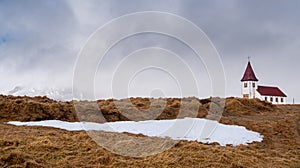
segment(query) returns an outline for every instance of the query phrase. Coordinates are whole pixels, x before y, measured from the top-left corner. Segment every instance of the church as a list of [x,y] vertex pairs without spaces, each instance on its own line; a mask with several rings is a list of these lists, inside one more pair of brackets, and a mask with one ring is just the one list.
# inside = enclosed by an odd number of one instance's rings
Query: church
[[286,94],[281,91],[278,87],[268,86],[264,86],[258,85],[258,80],[256,77],[251,65],[250,61],[249,60],[244,74],[241,80],[242,86],[241,85],[243,98],[248,98],[250,99],[257,98],[263,101],[267,101],[272,103],[275,104],[286,104],[286,100],[287,98]]

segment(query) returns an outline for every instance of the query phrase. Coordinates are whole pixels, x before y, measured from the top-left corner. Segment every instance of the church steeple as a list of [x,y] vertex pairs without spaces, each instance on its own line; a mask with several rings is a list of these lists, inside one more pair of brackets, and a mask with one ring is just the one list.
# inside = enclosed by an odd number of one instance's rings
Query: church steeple
[[245,71],[242,80],[241,78],[242,86],[242,94],[244,98],[256,98],[256,91],[258,87],[257,82],[258,84],[258,79],[256,77],[251,65],[250,60],[249,60]]
[[258,79],[256,77],[251,65],[250,61],[248,61],[248,64],[242,79],[241,78],[242,83],[244,81],[258,81]]

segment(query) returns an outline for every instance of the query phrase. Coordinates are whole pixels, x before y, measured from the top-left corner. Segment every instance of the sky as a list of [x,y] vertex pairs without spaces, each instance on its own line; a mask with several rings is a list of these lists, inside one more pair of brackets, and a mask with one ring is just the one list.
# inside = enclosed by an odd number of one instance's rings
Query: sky
[[[124,15],[136,12],[151,11],[166,12],[180,16],[190,21],[200,28],[208,37],[218,52],[222,63],[226,82],[221,84],[225,89],[225,96],[241,97],[241,85],[240,81],[246,67],[249,56],[260,85],[278,86],[282,91],[288,95],[288,103],[294,98],[296,102],[300,103],[300,79],[297,74],[300,70],[298,64],[300,60],[300,1],[294,0],[266,0],[262,1],[254,0],[250,1],[232,0],[211,0],[207,1],[195,0],[143,0],[112,1],[92,0],[83,1],[77,0],[55,0],[49,1],[27,0],[22,1],[10,0],[0,0],[0,75],[0,93],[7,93],[16,86],[47,89],[52,88],[72,88],[73,84],[74,70],[81,50],[95,31],[112,20]],[[145,33],[132,36],[122,40],[108,51],[95,74],[95,95],[100,98],[114,97],[111,91],[111,81],[118,66],[127,55],[137,50],[148,47],[164,48],[173,52],[181,58],[191,70],[195,78],[199,92],[198,97],[221,96],[213,94],[212,81],[204,62],[196,59],[196,55],[190,49],[177,39],[164,35],[152,33]],[[117,85],[127,85],[129,96],[165,96],[169,97],[186,96],[194,96],[190,93],[185,95],[182,89],[176,85],[176,79],[166,71],[152,68],[136,73],[131,82]],[[141,60],[135,59],[130,65],[140,64]],[[131,25],[119,27],[117,31],[122,31]],[[179,66],[176,72],[180,75],[181,70]],[[164,60],[167,65],[168,60]]]

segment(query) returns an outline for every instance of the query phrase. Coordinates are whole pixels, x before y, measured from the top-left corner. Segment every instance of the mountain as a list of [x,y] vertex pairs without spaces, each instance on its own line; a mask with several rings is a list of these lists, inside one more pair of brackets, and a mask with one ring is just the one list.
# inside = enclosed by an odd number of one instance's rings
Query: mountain
[[62,89],[54,88],[31,88],[23,86],[15,86],[13,89],[7,92],[8,95],[22,96],[26,95],[27,96],[46,96],[52,99],[58,100],[61,101],[68,101],[73,99],[73,93],[71,88]]

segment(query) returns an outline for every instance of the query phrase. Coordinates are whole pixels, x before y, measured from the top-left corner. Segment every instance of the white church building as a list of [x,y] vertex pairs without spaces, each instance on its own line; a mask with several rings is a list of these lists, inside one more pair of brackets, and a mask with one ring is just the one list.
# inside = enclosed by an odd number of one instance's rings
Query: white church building
[[247,98],[251,99],[253,98],[257,98],[263,101],[267,101],[272,103],[275,104],[286,104],[286,100],[287,96],[277,87],[269,86],[262,86],[258,85],[258,79],[257,79],[250,63],[250,61],[249,61],[244,74],[241,80],[242,86],[241,85],[243,98]]

